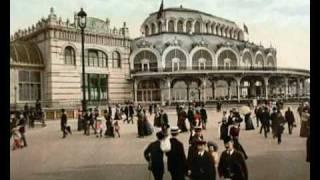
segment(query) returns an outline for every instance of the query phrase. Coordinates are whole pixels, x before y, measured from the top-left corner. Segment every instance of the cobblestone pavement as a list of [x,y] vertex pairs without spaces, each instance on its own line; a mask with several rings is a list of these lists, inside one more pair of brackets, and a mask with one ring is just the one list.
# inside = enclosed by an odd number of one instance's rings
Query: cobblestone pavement
[[[47,122],[48,127],[40,128],[28,129],[26,134],[28,143],[28,147],[10,152],[10,172],[12,180],[123,180],[127,179],[138,180],[146,180],[153,179],[151,175],[147,169],[147,165],[143,157],[143,150],[151,141],[155,140],[155,135],[144,138],[136,138],[137,134],[136,120],[134,124],[126,124],[120,123],[121,127],[121,138],[97,138],[93,135],[84,137],[83,132],[76,131],[77,125],[76,120],[69,120],[69,123],[72,127],[74,133],[63,140],[58,121],[53,121]],[[293,135],[288,135],[287,126],[283,136],[283,143],[279,146],[276,140],[270,136],[266,139],[258,133],[258,129],[250,131],[241,130],[240,137],[240,141],[246,150],[249,157],[247,161],[250,180],[305,180],[310,179],[310,165],[305,161],[306,155],[306,138],[299,137],[300,120],[295,112],[298,127],[294,129]],[[209,116],[207,129],[204,133],[205,139],[217,142],[219,146],[219,152],[224,151],[223,142],[218,137],[218,121],[220,121],[222,114],[212,109],[208,109]],[[167,111],[171,126],[176,125],[176,114],[174,109]],[[185,145],[185,152],[187,152],[189,133],[184,133],[177,136]],[[163,179],[171,179],[167,171]]]

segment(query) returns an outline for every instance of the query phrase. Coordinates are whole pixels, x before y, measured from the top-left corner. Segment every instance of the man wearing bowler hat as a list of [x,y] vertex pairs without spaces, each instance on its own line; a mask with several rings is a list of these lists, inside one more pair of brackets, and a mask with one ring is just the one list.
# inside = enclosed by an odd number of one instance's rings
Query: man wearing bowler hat
[[189,139],[188,159],[188,165],[190,168],[190,161],[196,153],[197,151],[197,146],[196,142],[200,140],[203,140],[202,129],[202,127],[198,126],[197,125],[194,129],[194,135],[192,131]]
[[195,155],[190,159],[190,171],[188,172],[193,180],[215,180],[216,178],[216,173],[214,164],[214,160],[210,153],[209,152],[205,150],[206,141],[201,140],[197,140],[196,143],[197,150]]
[[185,154],[183,144],[175,137],[180,133],[180,129],[177,127],[172,127],[171,129],[171,133],[172,137],[170,139],[171,146],[171,150],[170,151],[166,153],[168,160],[168,171],[170,172],[172,179],[173,180],[185,180],[185,176],[187,172],[187,162]]
[[229,137],[228,137],[224,140],[224,144],[226,149],[221,155],[218,167],[219,176],[226,180],[248,180],[248,172],[246,164],[242,153],[234,149],[233,144],[233,140]]
[[155,180],[162,180],[163,178],[164,171],[163,152],[161,149],[160,142],[165,137],[163,133],[161,131],[156,133],[157,139],[157,140],[153,142],[145,149],[144,154],[145,159],[148,161],[149,165],[149,170],[152,171],[153,175]]

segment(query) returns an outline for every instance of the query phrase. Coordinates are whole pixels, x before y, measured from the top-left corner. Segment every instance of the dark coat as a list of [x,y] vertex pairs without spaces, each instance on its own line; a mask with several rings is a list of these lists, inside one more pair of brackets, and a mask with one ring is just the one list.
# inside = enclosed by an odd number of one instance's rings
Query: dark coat
[[130,105],[129,108],[129,116],[132,116],[134,113],[134,109],[132,105]]
[[200,110],[201,119],[206,123],[207,121],[207,114],[206,109],[203,108],[201,109]]
[[270,115],[268,111],[264,111],[263,113],[262,111],[261,118],[261,123],[267,125],[271,124],[269,123],[270,121]]
[[285,118],[286,122],[290,123],[288,124],[293,124],[295,121],[295,119],[292,111],[286,111],[285,114]]
[[191,178],[195,180],[215,180],[216,174],[214,163],[214,160],[212,156],[209,152],[205,151],[203,155],[201,156],[197,154],[195,154],[191,160]]
[[187,172],[187,163],[186,156],[184,150],[183,144],[178,140],[175,138],[171,138],[170,140],[171,146],[171,150],[167,153],[166,154],[168,158],[168,171],[175,173],[186,174]]
[[164,125],[168,125],[168,115],[165,113],[161,114],[160,115],[160,120],[161,126]]
[[160,141],[154,141],[145,149],[144,154],[145,159],[146,159],[149,163],[151,159],[151,168],[149,168],[153,171],[156,171],[160,173],[164,173],[164,166],[163,157],[163,153],[160,147]]
[[273,129],[276,135],[277,133],[278,135],[283,133],[284,128],[283,126],[285,122],[285,120],[281,113],[277,113],[276,116],[272,122]]
[[187,114],[189,122],[190,123],[193,121],[194,113],[190,108],[188,111],[188,116]]
[[61,130],[64,130],[65,126],[66,128],[67,122],[67,118],[66,114],[63,113],[61,116]]
[[236,150],[235,149],[231,156],[227,154],[227,151],[224,151],[221,155],[218,167],[219,176],[222,177],[222,176],[225,178],[230,178],[230,174],[234,174],[232,180],[248,180],[248,172],[246,164],[244,158],[242,154]]

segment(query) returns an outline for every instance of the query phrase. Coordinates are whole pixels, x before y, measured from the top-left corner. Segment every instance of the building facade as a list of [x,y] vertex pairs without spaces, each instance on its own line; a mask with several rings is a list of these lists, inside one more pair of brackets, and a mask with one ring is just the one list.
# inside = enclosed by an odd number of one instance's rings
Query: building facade
[[[10,62],[10,104],[15,106],[22,107],[25,103],[34,104],[37,99],[41,101],[44,107],[60,108],[63,107],[81,107],[82,91],[81,86],[82,82],[81,33],[77,23],[77,17],[76,12],[72,23],[68,19],[64,21],[57,17],[52,7],[47,18],[43,18],[36,24],[24,30],[20,30],[11,37],[10,50],[11,57]],[[85,31],[85,41],[86,95],[89,105],[104,105],[110,103],[116,103],[131,100],[132,94],[132,87],[129,76],[129,62],[130,44],[129,31],[125,24],[120,28],[110,28],[110,19],[102,20],[88,16]]]
[[145,20],[141,26],[141,31],[144,36],[133,40],[131,45],[132,51],[130,58],[131,76],[134,83],[134,98],[137,103],[154,103],[169,104],[179,102],[189,102],[193,101],[212,102],[218,100],[224,100],[241,102],[252,98],[267,99],[279,97],[290,98],[297,98],[305,96],[307,94],[304,81],[309,78],[309,71],[298,69],[282,68],[277,66],[277,53],[276,49],[271,47],[267,48],[244,40],[244,31],[233,22],[210,14],[191,9],[181,8],[170,8],[164,9],[160,19],[157,12],[151,13]]
[[[275,48],[258,45],[245,40],[245,33],[235,22],[199,11],[180,7],[164,9],[162,15],[159,19],[157,12],[151,13],[141,25],[142,37],[131,40],[125,22],[121,28],[110,28],[110,19],[102,20],[92,17],[87,17],[87,26],[85,30],[85,37],[86,95],[90,105],[100,106],[128,101],[145,104],[152,103],[170,104],[178,102],[202,101],[208,103],[220,100],[234,101],[239,102],[253,98],[267,99],[281,97],[289,99],[305,97],[309,93],[305,86],[305,82],[309,77],[309,70],[282,68],[277,66],[277,52]],[[57,109],[63,107],[80,108],[82,96],[81,39],[80,29],[77,24],[77,17],[76,13],[72,23],[68,19],[64,21],[57,17],[52,7],[47,18],[43,18],[36,24],[24,30],[20,30],[11,37],[10,50],[10,103],[12,107],[22,107],[26,103],[33,104],[38,98],[42,103],[44,107]]]

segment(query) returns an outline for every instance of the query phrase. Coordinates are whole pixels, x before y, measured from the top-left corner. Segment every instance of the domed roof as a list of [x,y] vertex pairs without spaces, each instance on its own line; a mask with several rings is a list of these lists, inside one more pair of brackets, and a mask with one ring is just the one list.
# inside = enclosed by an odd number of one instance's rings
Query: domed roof
[[28,41],[17,40],[10,43],[10,53],[11,61],[13,61],[9,63],[25,64],[38,65],[44,65],[44,62],[40,50],[36,44]]

